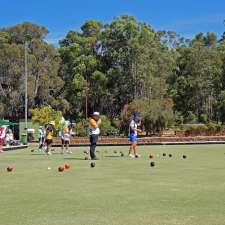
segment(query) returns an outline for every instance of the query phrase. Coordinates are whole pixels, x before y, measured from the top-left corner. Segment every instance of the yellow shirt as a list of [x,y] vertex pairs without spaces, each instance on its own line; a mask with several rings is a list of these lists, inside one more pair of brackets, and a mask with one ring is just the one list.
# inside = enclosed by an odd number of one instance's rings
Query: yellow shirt
[[49,131],[47,131],[46,136],[47,141],[48,140],[52,140],[53,138],[53,132]]
[[100,132],[99,126],[101,123],[101,119],[100,119],[97,121],[96,121],[92,118],[90,118],[89,121],[89,133],[90,135],[95,134],[97,135],[101,133]]
[[98,125],[96,121],[94,119],[90,118],[89,121],[89,126],[93,128],[97,128],[98,126]]

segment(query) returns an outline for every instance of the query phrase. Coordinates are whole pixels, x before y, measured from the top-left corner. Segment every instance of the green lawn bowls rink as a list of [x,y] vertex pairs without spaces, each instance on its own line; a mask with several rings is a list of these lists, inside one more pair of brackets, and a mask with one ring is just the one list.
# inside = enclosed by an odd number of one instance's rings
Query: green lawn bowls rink
[[[138,225],[225,225],[225,145],[188,145],[186,146],[143,146],[137,147],[142,157],[138,159],[131,159],[127,158],[128,147],[98,147],[100,160],[95,161],[95,168],[90,166],[91,161],[85,159],[84,151],[89,147],[78,147],[72,148],[73,154],[63,155],[59,154],[60,148],[55,148],[52,156],[41,155],[37,151],[31,152],[34,147],[23,150],[10,151],[1,154],[0,163],[0,225]],[[58,173],[58,167],[66,163],[70,164],[70,168]],[[8,164],[13,167],[13,172],[7,172]],[[155,162],[155,166],[151,167],[150,162]],[[125,157],[120,157],[122,152]],[[183,159],[183,155],[188,156]],[[149,158],[150,153],[153,157]]]

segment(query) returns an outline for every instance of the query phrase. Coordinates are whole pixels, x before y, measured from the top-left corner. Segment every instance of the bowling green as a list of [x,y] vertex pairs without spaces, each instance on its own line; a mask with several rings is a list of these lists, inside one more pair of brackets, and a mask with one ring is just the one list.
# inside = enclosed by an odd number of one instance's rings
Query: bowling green
[[[55,148],[53,156],[48,156],[31,151],[35,146],[29,147],[28,149],[11,151],[0,154],[0,225],[225,225],[225,145],[191,145],[187,146],[143,146],[138,148],[141,155],[141,159],[131,159],[119,156],[121,151],[127,156],[128,147],[98,147],[100,160],[96,161],[96,168],[90,168],[90,161],[84,160],[85,155],[83,151],[89,149],[86,147],[72,148],[73,154],[62,156],[59,152],[59,148]],[[60,173],[57,167],[69,163],[71,168]],[[149,153],[154,156],[155,167],[150,167]],[[12,165],[14,169],[10,174],[6,170],[7,165]],[[183,154],[187,155],[187,159],[182,158]],[[170,159],[167,154],[173,154]],[[167,156],[163,157],[164,152]]]

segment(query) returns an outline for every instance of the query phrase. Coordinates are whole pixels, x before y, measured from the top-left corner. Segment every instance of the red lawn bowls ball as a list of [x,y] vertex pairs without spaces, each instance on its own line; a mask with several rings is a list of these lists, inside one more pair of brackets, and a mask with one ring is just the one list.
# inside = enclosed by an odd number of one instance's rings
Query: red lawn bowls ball
[[64,165],[65,169],[70,169],[71,165],[70,167],[70,164],[67,163]]
[[13,171],[13,167],[10,165],[8,165],[6,169],[7,169],[7,172],[12,172]]
[[149,156],[150,159],[154,158],[154,157],[151,153]]
[[63,172],[64,170],[64,166],[59,166],[58,168],[58,172]]

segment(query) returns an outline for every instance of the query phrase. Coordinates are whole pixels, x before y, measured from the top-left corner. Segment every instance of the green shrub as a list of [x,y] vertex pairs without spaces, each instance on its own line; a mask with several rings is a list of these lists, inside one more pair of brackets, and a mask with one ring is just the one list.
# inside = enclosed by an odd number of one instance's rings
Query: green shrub
[[200,122],[206,124],[208,121],[208,115],[206,114],[201,114],[200,117]]
[[209,122],[206,126],[207,126],[209,132],[211,133],[215,133],[220,131],[221,129],[221,125],[220,125],[216,123]]
[[77,136],[87,136],[88,134],[88,121],[85,119],[82,120],[77,123],[76,122],[75,128],[75,132]]
[[197,135],[204,134],[207,132],[207,126],[203,124],[188,124],[190,125],[185,125],[184,131],[185,129],[186,133],[190,135],[191,134]]
[[119,119],[119,118],[116,118],[112,119],[112,123],[111,121],[112,126],[118,129],[119,130],[120,129],[122,120]]
[[112,127],[107,131],[107,135],[112,136],[118,136],[120,133],[119,129]]
[[[101,119],[102,122],[100,127],[101,133],[101,135],[105,136],[110,135],[119,135],[119,129],[118,129],[111,125],[111,121],[104,115],[103,116],[102,114]],[[88,134],[88,124],[89,124],[88,120],[84,119],[76,123],[75,128],[75,132],[77,136],[87,136]]]
[[185,129],[185,125],[184,124],[180,124],[178,127],[178,130],[184,131]]
[[187,116],[185,122],[193,124],[197,122],[198,120],[197,116],[193,113],[194,112],[189,111]]
[[215,134],[221,131],[222,131],[223,127],[219,124],[211,122],[210,122],[206,124],[187,124],[179,127],[181,131],[183,129],[187,133],[185,134],[192,135],[200,135]]
[[207,131],[207,126],[204,124],[198,124],[200,125],[196,125],[195,130],[196,133],[199,134],[206,133]]
[[62,117],[62,113],[59,111],[54,110],[51,106],[44,106],[40,108],[36,108],[31,110],[30,111],[32,115],[32,121],[41,125],[44,125],[52,121],[56,122],[55,123],[55,129],[59,129],[60,127],[60,122]]
[[183,113],[177,112],[175,114],[175,123],[178,125],[182,125],[184,122],[184,116],[181,114]]
[[119,130],[116,128],[112,126],[111,121],[106,117],[108,116],[102,115],[101,118],[102,123],[101,126],[101,135],[105,136],[108,135],[117,135],[119,134]]

